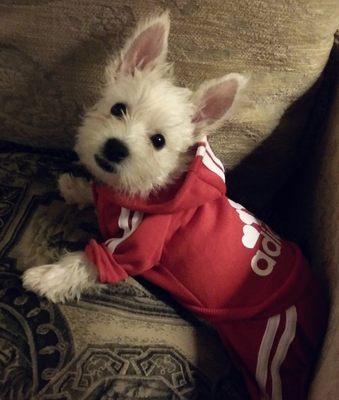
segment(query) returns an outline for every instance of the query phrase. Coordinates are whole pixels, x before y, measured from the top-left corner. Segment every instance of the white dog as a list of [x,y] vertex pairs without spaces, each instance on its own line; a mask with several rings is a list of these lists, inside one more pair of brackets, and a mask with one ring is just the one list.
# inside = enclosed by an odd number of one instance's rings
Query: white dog
[[107,83],[101,99],[86,115],[80,128],[75,148],[82,162],[91,172],[95,179],[92,185],[81,179],[65,175],[59,178],[60,191],[67,202],[82,207],[94,202],[104,243],[90,242],[83,252],[66,254],[58,263],[31,268],[23,274],[23,286],[58,303],[78,298],[83,291],[94,289],[98,282],[114,283],[131,275],[139,275],[169,291],[176,300],[211,323],[242,368],[251,399],[301,400],[305,398],[315,354],[325,326],[327,310],[307,264],[296,245],[280,238],[239,204],[227,199],[223,166],[213,153],[205,135],[215,129],[228,117],[246,80],[242,75],[234,73],[203,83],[195,94],[174,84],[171,67],[166,63],[169,17],[167,12],[140,25],[107,70]]
[[[239,91],[246,82],[246,78],[239,74],[230,74],[220,78],[203,83],[196,93],[192,94],[190,90],[175,85],[171,65],[166,62],[168,37],[170,24],[167,12],[159,17],[152,18],[140,24],[121,52],[107,68],[107,82],[101,98],[95,106],[87,112],[80,128],[75,149],[83,163],[98,181],[129,194],[146,196],[153,191],[169,185],[186,170],[194,154],[189,154],[188,150],[205,135],[219,126],[224,122]],[[47,297],[54,302],[62,302],[74,299],[79,299],[82,292],[97,287],[97,271],[82,251],[65,255],[58,263],[31,268],[23,274],[23,283],[26,288]],[[59,178],[59,189],[67,204],[76,204],[81,208],[93,203],[91,184],[84,179],[65,174]]]

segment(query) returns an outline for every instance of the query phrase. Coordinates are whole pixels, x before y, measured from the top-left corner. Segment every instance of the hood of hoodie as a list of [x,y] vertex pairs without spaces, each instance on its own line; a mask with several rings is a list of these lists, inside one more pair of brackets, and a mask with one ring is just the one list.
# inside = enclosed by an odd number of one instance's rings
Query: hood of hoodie
[[206,203],[226,195],[225,175],[223,166],[220,160],[217,159],[210,147],[206,139],[196,145],[195,151],[195,155],[188,169],[183,175],[175,184],[151,194],[146,198],[135,196],[131,197],[102,184],[95,183],[93,189],[95,199],[97,196],[97,192],[100,191],[100,196],[104,196],[106,204],[111,203],[131,210],[154,214],[164,214],[172,213],[198,207]]

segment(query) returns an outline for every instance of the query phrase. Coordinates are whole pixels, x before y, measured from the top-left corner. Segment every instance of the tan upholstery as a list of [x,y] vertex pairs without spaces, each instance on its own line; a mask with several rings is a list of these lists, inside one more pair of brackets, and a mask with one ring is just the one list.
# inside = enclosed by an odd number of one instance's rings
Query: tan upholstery
[[[103,66],[139,18],[165,8],[171,9],[172,27],[170,41],[170,58],[175,64],[179,81],[193,87],[206,78],[213,78],[231,71],[247,73],[252,77],[241,109],[221,133],[213,139],[214,146],[226,165],[233,166],[268,136],[277,125],[283,112],[315,83],[327,60],[338,19],[337,0],[300,0],[296,1],[252,0],[235,1],[231,0],[126,0],[122,2],[114,0],[71,0],[50,1],[46,0],[5,0],[0,3],[0,123],[1,137],[40,146],[71,146],[79,115],[84,104],[91,104],[96,96]],[[267,201],[280,186],[298,158],[296,143],[302,130],[310,101],[302,101],[290,115],[284,119],[280,130],[264,149],[260,157],[246,164],[237,181],[242,196],[251,191],[251,199],[248,204],[254,207]]]

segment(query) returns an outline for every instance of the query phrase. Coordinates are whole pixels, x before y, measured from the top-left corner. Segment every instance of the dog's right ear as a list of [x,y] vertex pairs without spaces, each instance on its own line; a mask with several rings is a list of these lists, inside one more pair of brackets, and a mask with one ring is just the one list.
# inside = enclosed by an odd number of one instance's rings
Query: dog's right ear
[[159,16],[151,18],[139,24],[134,33],[127,41],[121,52],[120,58],[120,62],[118,66],[118,72],[126,74],[133,74],[137,70],[151,70],[157,65],[165,62],[167,54],[169,29],[170,29],[170,21],[169,14],[167,11]]

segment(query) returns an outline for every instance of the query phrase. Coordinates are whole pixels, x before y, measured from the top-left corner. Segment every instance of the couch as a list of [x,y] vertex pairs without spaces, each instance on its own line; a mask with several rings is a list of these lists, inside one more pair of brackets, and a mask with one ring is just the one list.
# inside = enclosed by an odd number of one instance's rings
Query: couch
[[130,279],[116,285],[104,287],[100,293],[84,296],[79,302],[52,304],[45,299],[23,290],[20,278],[22,271],[30,266],[55,260],[65,250],[81,249],[89,238],[98,235],[93,209],[79,210],[65,205],[56,189],[56,178],[61,172],[74,169],[73,144],[77,126],[84,108],[95,101],[101,84],[104,66],[139,18],[166,8],[170,9],[172,21],[169,50],[179,82],[193,88],[203,80],[234,71],[248,74],[251,78],[240,105],[226,126],[211,138],[212,146],[227,168],[227,185],[230,196],[271,224],[277,232],[298,242],[310,260],[313,268],[327,290],[331,304],[329,326],[310,391],[310,400],[333,400],[339,397],[339,301],[338,134],[339,130],[338,43],[335,33],[339,26],[339,8],[336,0],[300,0],[296,1],[252,0],[233,1],[229,0],[124,0],[2,0],[0,4],[0,369],[0,398],[6,400],[37,399],[247,399],[240,375],[213,330],[174,303],[167,294],[141,280]]

